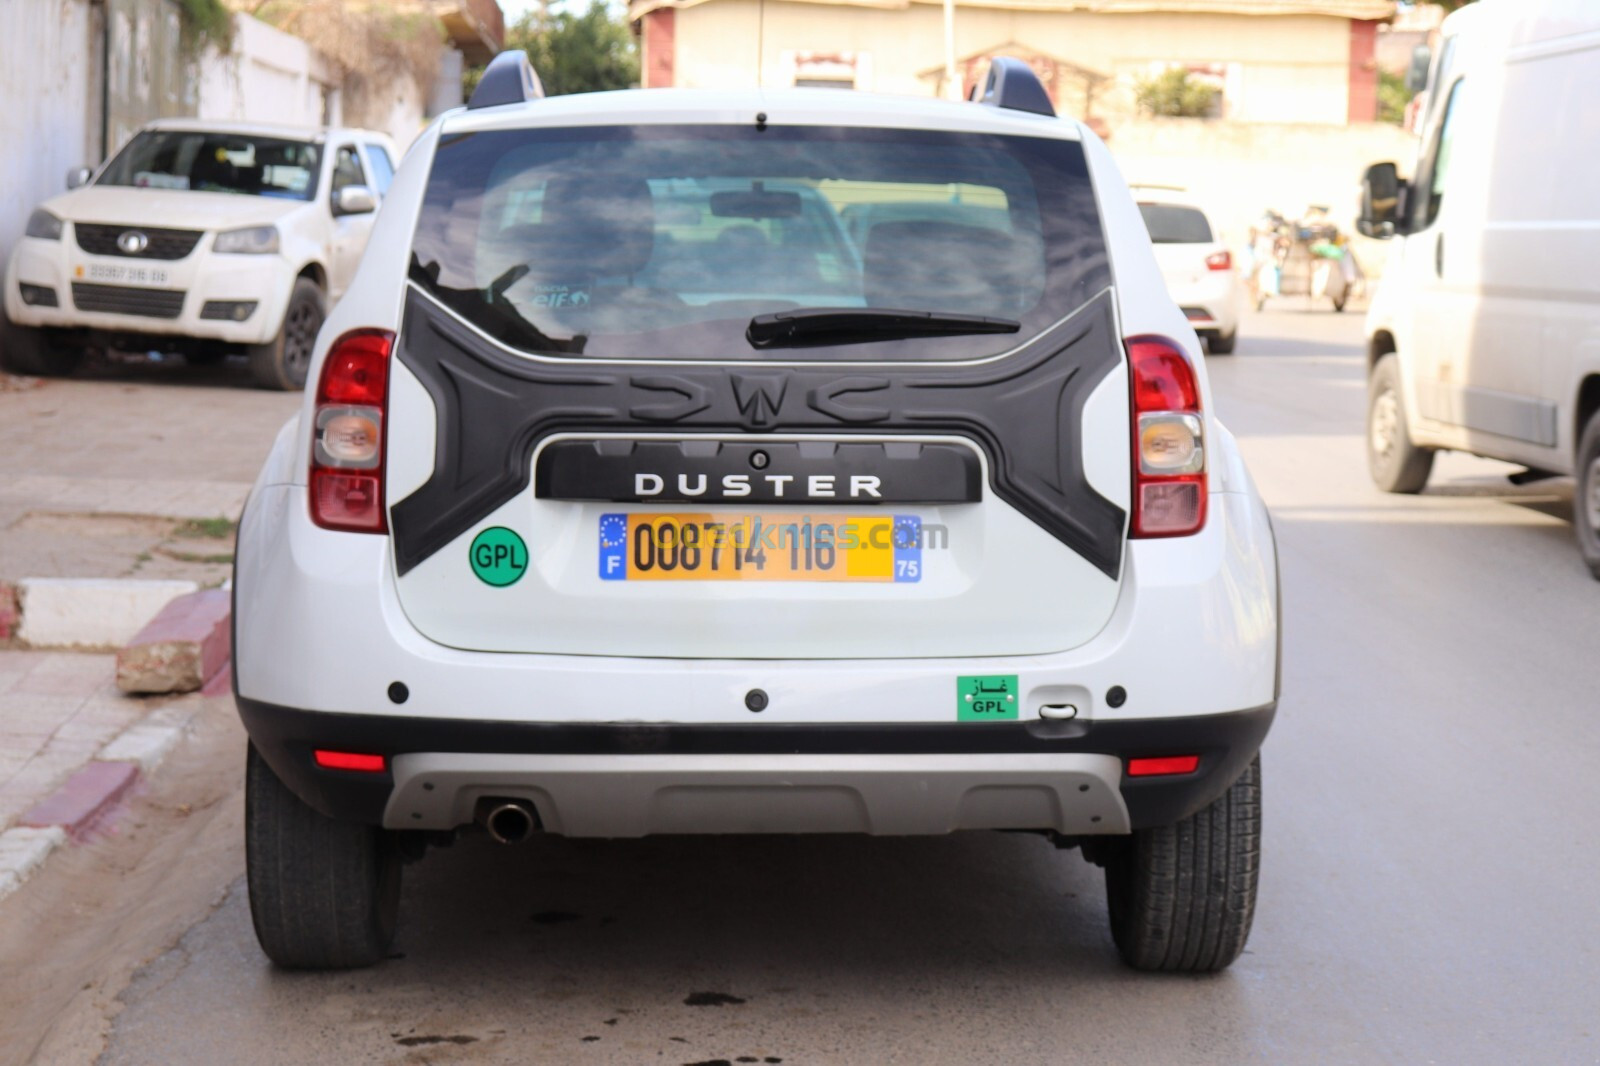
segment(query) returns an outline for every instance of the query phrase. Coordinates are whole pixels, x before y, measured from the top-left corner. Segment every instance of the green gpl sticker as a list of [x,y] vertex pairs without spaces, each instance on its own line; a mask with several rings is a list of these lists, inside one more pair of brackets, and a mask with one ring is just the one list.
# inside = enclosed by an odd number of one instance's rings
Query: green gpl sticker
[[1019,719],[1020,697],[1017,675],[988,675],[984,676],[957,676],[957,721],[988,721],[1015,720]]
[[521,536],[509,528],[496,526],[485,530],[476,536],[469,549],[469,558],[473,571],[480,580],[493,587],[506,587],[518,581],[526,571],[528,563],[527,547]]

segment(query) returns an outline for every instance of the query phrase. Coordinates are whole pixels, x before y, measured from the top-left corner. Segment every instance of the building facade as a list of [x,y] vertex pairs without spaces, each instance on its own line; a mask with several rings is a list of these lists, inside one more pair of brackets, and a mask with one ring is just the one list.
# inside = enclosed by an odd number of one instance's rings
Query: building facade
[[634,0],[629,13],[640,31],[644,87],[830,86],[900,94],[949,95],[969,89],[992,56],[1023,58],[1038,72],[1060,111],[1108,130],[1137,114],[1138,85],[1175,65],[1218,90],[1214,117],[1242,122],[1288,122],[1334,125],[1375,120],[1377,109],[1376,31],[1397,12],[1390,0],[955,0],[954,59],[960,87],[947,86],[943,5],[920,0]]

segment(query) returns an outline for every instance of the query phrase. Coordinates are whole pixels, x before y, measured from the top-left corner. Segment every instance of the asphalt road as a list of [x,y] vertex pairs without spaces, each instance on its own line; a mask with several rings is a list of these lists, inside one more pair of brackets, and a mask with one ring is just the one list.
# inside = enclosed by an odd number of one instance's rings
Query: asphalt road
[[1367,482],[1361,444],[1365,387],[1358,316],[1283,310],[1248,319],[1238,356],[1210,360],[1218,410],[1239,437],[1275,517],[1282,558],[1287,624],[1283,704],[1263,756],[1267,826],[1259,912],[1247,953],[1224,976],[1159,978],[1123,970],[1110,947],[1098,870],[1033,836],[985,834],[918,840],[701,838],[611,842],[540,841],[515,849],[469,840],[409,870],[394,958],[369,971],[327,976],[276,973],[255,949],[235,846],[228,893],[120,994],[103,1063],[675,1063],[1442,1062],[1590,1062],[1600,1058],[1600,848],[1592,828],[1600,819],[1600,662],[1592,640],[1600,595],[1572,545],[1570,482],[1510,488],[1502,464],[1445,456],[1423,497],[1383,497]]

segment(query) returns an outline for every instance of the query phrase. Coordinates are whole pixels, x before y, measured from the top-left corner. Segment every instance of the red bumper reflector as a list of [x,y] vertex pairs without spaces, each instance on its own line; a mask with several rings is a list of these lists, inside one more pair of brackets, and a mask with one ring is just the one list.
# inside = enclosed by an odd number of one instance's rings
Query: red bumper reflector
[[323,768],[363,772],[382,773],[385,769],[385,757],[381,755],[318,750],[314,750],[314,759],[317,766]]
[[1199,755],[1184,755],[1180,756],[1135,758],[1128,760],[1127,769],[1128,776],[1133,777],[1174,775],[1193,773],[1198,767]]

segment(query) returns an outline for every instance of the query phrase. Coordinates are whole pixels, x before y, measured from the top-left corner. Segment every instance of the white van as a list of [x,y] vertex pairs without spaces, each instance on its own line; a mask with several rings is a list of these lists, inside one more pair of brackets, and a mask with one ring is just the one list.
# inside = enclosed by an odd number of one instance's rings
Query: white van
[[1600,4],[1592,0],[1483,0],[1448,17],[1431,67],[1417,159],[1410,182],[1399,181],[1394,163],[1377,164],[1365,174],[1360,230],[1396,243],[1368,317],[1369,388],[1368,451],[1372,479],[1387,492],[1416,493],[1425,486],[1436,449],[1451,449],[1522,464],[1529,469],[1516,480],[1576,474],[1575,525],[1584,560],[1600,579],[1600,105]]

